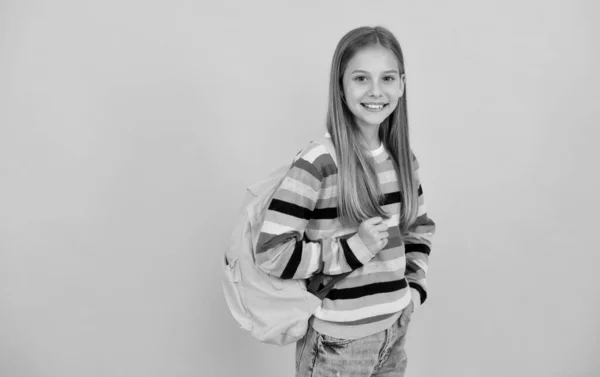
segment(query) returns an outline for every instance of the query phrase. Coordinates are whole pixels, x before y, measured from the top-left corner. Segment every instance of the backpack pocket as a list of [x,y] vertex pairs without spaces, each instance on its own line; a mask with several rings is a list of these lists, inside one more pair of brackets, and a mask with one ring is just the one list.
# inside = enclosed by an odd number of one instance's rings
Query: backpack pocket
[[238,259],[235,258],[229,262],[226,255],[225,255],[224,259],[222,284],[226,301],[233,316],[240,326],[246,330],[251,331],[253,326],[252,326],[245,303],[244,293]]

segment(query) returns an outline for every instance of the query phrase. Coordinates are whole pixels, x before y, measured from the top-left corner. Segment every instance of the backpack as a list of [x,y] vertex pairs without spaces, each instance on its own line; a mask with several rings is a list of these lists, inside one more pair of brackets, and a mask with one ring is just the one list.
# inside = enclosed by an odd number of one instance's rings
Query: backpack
[[[296,342],[304,336],[308,329],[308,321],[312,314],[321,304],[323,299],[332,287],[350,273],[332,276],[327,284],[323,285],[324,275],[320,274],[313,276],[309,287],[305,279],[282,279],[266,273],[255,264],[254,251],[267,208],[290,167],[286,165],[275,170],[265,179],[247,188],[246,197],[243,202],[241,211],[224,257],[224,263],[222,267],[222,285],[226,302],[232,315],[241,328],[249,332],[256,338],[262,342],[281,346]],[[316,142],[326,147],[337,165],[336,156],[331,138],[323,137]]]

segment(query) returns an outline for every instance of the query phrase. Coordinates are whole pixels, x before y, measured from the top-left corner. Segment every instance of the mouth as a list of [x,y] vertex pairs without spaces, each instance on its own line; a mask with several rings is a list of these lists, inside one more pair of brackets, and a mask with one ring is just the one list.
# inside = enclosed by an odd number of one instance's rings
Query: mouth
[[387,103],[361,103],[362,106],[369,111],[371,111],[375,112],[380,111],[388,105]]

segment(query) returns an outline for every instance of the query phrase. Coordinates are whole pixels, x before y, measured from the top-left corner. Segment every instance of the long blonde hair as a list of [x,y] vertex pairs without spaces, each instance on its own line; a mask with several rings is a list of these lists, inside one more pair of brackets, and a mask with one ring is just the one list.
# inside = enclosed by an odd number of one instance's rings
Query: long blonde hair
[[[393,53],[398,61],[400,75],[405,73],[403,55],[399,43],[391,32],[385,28],[379,27],[360,27],[352,30],[342,37],[335,50],[331,66],[327,120],[327,128],[336,149],[338,164],[338,214],[344,224],[355,225],[369,218],[379,216],[387,219],[387,215],[381,207],[382,194],[373,162],[359,142],[360,138],[359,130],[349,109],[343,100],[343,75],[349,61],[360,49],[374,45],[380,45]],[[418,196],[415,178],[413,172],[413,155],[410,147],[406,100],[406,84],[403,95],[394,111],[380,125],[379,136],[390,155],[397,173],[402,200],[400,215],[400,228],[404,232],[417,218]]]

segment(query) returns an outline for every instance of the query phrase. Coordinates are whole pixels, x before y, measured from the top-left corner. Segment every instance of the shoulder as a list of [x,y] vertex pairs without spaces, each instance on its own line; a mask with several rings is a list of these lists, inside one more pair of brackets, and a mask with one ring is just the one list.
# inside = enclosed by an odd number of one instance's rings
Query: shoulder
[[294,159],[292,166],[300,168],[309,169],[321,178],[327,177],[338,172],[333,158],[330,154],[325,146],[315,141],[311,141],[307,146],[298,153]]

